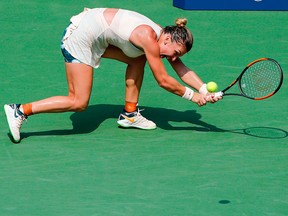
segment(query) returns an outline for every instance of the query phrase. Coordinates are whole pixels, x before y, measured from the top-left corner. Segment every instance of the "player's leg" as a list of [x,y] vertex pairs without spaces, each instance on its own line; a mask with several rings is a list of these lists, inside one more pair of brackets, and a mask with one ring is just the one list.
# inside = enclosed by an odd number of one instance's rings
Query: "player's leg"
[[[125,82],[126,86],[125,97],[125,103],[126,101],[125,110],[128,112],[132,112],[136,110],[136,106],[138,102],[140,92],[142,85],[144,74],[144,67],[146,62],[146,58],[143,56],[136,59],[129,64],[127,66],[126,71]],[[130,106],[126,105],[130,103]],[[131,105],[134,104],[135,106]]]
[[125,106],[123,112],[121,113],[117,122],[120,126],[125,127],[135,127],[143,129],[155,129],[156,127],[155,123],[144,118],[137,109],[137,105],[144,74],[144,68],[146,63],[146,59],[145,55],[135,58],[131,58],[127,56],[118,48],[113,46],[109,46],[106,50],[102,57],[107,58],[114,59],[123,62],[127,64],[126,77],[126,85]]
[[40,101],[32,102],[32,110],[33,114],[41,113],[45,112],[46,113],[56,112],[77,111],[81,111],[85,110],[89,102],[92,87],[93,77],[93,68],[85,64],[69,63],[65,63],[66,67],[66,73],[68,85],[68,96],[56,96],[45,99]]
[[146,62],[146,56],[142,56],[135,59],[129,63],[127,67],[125,80],[126,84],[125,106],[123,111],[120,115],[117,122],[120,126],[125,127],[134,127],[142,129],[156,129],[156,124],[142,116],[139,109],[137,109],[137,105],[141,88],[144,75],[144,69]]
[[6,114],[7,120],[9,126],[10,132],[15,142],[20,142],[20,129],[24,120],[26,120],[29,115],[40,113],[62,112],[69,111],[80,111],[84,110],[87,106],[89,102],[91,92],[93,77],[93,68],[89,66],[84,64],[70,63],[65,63],[66,67],[66,73],[68,85],[68,96],[56,96],[52,97],[26,104],[14,104],[4,105],[4,109]]

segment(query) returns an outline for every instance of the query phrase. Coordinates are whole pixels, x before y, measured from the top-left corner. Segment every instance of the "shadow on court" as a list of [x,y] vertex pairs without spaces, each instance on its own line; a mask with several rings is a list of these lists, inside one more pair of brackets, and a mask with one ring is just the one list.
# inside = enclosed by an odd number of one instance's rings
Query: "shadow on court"
[[[202,132],[228,132],[247,135],[259,138],[263,138],[276,139],[285,138],[288,136],[288,132],[279,128],[267,127],[253,127],[242,129],[235,129],[231,130],[218,128],[217,126],[201,121],[201,115],[194,110],[180,111],[164,108],[142,107],[145,111],[141,112],[145,117],[152,120],[156,123],[158,128],[165,130],[188,130]],[[106,119],[115,119],[115,126],[119,113],[124,109],[122,105],[99,104],[90,106],[83,112],[73,113],[70,117],[74,129],[60,130],[56,130],[21,133],[22,139],[32,136],[63,135],[81,134],[90,133],[97,129]],[[172,126],[169,122],[186,122],[185,126]],[[187,122],[192,125],[187,126]]]

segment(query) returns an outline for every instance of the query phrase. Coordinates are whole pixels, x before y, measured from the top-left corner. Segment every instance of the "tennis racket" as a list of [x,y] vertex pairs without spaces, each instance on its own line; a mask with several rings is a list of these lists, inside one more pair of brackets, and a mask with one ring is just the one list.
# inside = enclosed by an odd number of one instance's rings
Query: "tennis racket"
[[[282,84],[283,80],[283,72],[280,65],[276,60],[269,58],[261,58],[252,62],[246,66],[237,79],[232,82],[228,87],[219,92],[215,93],[215,96],[224,96],[228,95],[241,96],[254,100],[262,100],[270,97],[274,95],[280,88]],[[238,88],[239,86],[240,93],[226,93],[234,84],[238,83]]]

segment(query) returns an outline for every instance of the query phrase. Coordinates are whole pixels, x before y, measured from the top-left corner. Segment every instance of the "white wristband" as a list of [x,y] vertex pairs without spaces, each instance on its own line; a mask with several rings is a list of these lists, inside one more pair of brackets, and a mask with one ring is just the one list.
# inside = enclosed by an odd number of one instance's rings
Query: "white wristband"
[[181,97],[188,100],[192,100],[194,93],[195,92],[191,89],[187,87],[186,88],[185,86],[186,90],[183,96]]
[[207,87],[205,86],[207,86],[205,82],[200,88],[199,91],[200,94],[202,94],[206,95],[208,92]]

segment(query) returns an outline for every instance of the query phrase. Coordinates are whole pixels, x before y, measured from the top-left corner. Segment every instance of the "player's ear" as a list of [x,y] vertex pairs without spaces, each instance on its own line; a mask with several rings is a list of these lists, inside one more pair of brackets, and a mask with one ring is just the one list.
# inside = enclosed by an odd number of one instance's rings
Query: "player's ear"
[[171,35],[169,34],[165,34],[164,37],[164,45],[171,43]]

